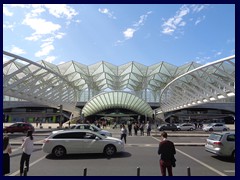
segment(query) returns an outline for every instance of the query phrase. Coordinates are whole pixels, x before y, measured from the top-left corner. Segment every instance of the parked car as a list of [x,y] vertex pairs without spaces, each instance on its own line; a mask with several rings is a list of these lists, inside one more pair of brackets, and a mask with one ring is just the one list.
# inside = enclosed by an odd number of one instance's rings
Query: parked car
[[211,153],[215,154],[219,156],[226,156],[230,157],[235,160],[235,132],[231,132],[229,131],[227,132],[215,132],[211,134],[210,135],[206,140],[205,149],[207,151]]
[[112,137],[112,135],[109,131],[103,130],[92,124],[77,124],[73,125],[69,128],[72,129],[84,129],[93,131],[98,133],[104,136],[107,136]]
[[96,132],[94,132],[90,130],[83,130],[85,129],[78,130],[72,129],[74,130],[65,130],[53,131],[51,135],[44,140],[42,148],[45,153],[47,153],[52,154],[57,157],[61,157],[67,154],[98,153],[103,153],[107,156],[113,156],[116,152],[120,152],[124,151],[124,144],[120,139],[116,138],[103,136]]
[[33,125],[29,123],[25,122],[16,122],[18,123],[13,123],[13,124],[9,126],[4,128],[3,131],[3,132],[8,133],[14,133],[18,132],[27,133],[28,130],[34,131],[35,130]]
[[225,124],[221,123],[212,123],[210,124],[209,124],[203,127],[203,130],[206,131],[226,131],[230,130]]
[[176,125],[174,124],[163,124],[159,126],[158,129],[159,131],[163,131],[168,130],[174,131],[178,130]]
[[177,128],[180,132],[182,130],[189,131],[195,130],[195,125],[190,123],[185,123],[178,125]]

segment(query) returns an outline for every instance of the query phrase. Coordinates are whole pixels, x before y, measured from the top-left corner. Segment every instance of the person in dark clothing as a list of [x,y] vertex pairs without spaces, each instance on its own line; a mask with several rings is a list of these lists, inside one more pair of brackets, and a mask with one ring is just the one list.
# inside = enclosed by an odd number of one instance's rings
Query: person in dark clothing
[[129,136],[132,136],[132,122],[129,121],[128,124],[128,128]]
[[9,174],[10,172],[10,155],[8,155],[12,153],[12,150],[9,142],[9,138],[8,136],[4,136],[3,139],[3,175]]
[[[159,144],[158,153],[160,156],[161,154],[160,161],[160,168],[162,176],[166,176],[166,168],[169,176],[173,176],[172,170],[172,166],[175,166],[172,164],[172,160],[176,158],[173,156],[177,153],[176,152],[175,148],[174,143],[168,140],[167,139],[167,134],[166,132],[162,132],[161,136],[161,140]],[[174,162],[175,164],[175,161]]]

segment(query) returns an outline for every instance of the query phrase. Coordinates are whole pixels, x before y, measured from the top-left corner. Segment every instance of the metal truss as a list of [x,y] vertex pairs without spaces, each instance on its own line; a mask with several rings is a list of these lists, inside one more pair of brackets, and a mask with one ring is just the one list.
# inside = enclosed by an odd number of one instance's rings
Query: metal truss
[[80,110],[76,109],[77,100],[77,96],[79,93],[78,89],[73,85],[64,77],[57,73],[51,69],[34,62],[22,57],[3,51],[3,55],[8,58],[8,61],[3,64],[3,95],[22,99],[28,101],[45,105],[52,107],[58,108],[61,104],[64,110],[72,112],[76,116],[78,116]]
[[233,56],[227,57],[208,64],[202,66],[185,73],[176,78],[166,85],[162,91],[160,97],[160,107],[157,109],[155,109],[156,114],[160,114],[166,112],[173,111],[201,104],[215,101],[235,96],[235,55]]

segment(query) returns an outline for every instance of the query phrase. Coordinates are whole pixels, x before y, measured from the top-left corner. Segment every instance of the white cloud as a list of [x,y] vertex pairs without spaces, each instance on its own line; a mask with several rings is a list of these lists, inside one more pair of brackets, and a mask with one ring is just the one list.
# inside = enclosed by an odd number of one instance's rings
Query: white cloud
[[121,44],[125,41],[129,39],[133,38],[135,32],[139,30],[140,28],[140,27],[144,25],[147,19],[148,15],[152,13],[152,11],[150,11],[145,14],[140,16],[139,20],[130,27],[123,31],[123,34],[125,39],[123,40],[117,40],[117,42],[115,42],[115,46],[119,44]]
[[203,10],[204,9],[205,9],[210,5],[204,4],[193,4],[195,5],[191,5],[190,7],[194,13],[197,13]]
[[55,38],[58,39],[62,39],[64,35],[67,35],[64,33],[59,32],[59,33],[55,35]]
[[35,31],[34,34],[44,35],[45,34],[50,34],[60,29],[62,27],[58,24],[55,24],[49,21],[44,20],[46,19],[36,18],[28,18],[28,17],[24,19],[23,24],[27,25],[33,29]]
[[199,23],[205,19],[205,16],[199,18],[195,21],[195,25],[199,24]]
[[222,52],[216,52],[214,55],[214,57],[216,57],[222,54]]
[[46,4],[44,5],[49,11],[49,13],[58,18],[62,18],[65,17],[69,20],[70,20],[75,16],[78,14],[75,10],[76,9],[74,9],[69,6],[65,4]]
[[[162,25],[162,33],[168,35],[172,35],[176,32],[179,32],[179,29],[181,29],[180,32],[181,32],[183,27],[186,26],[187,23],[186,22],[184,19],[186,16],[190,14],[190,12],[197,13],[198,13],[206,8],[209,5],[182,5],[179,10],[176,12],[174,16],[169,18],[170,19],[164,20],[164,21]],[[195,21],[195,25],[199,24],[199,23],[205,19],[205,16],[199,18]],[[193,21],[194,20],[193,18],[189,18],[189,21]]]
[[125,38],[128,39],[132,38],[134,33],[136,30],[131,28],[129,28],[123,32]]
[[175,16],[170,18],[163,23],[162,28],[163,28],[162,33],[165,34],[172,35],[174,32],[175,31],[180,27],[182,27],[186,25],[186,23],[187,22],[183,21],[183,17],[187,15],[190,11],[190,9],[185,5],[184,5],[177,11]]
[[49,56],[45,58],[45,61],[49,62],[50,63],[51,63],[57,58],[54,56]]
[[7,7],[3,6],[3,14],[6,16],[13,16],[13,13],[9,11]]
[[100,7],[98,10],[98,11],[103,14],[106,14],[109,18],[116,19],[116,18],[113,14],[113,12],[110,12],[109,9],[105,8],[101,9]]
[[12,24],[8,23],[10,22],[7,22],[3,23],[3,28],[5,29],[9,29],[13,31],[16,23]]
[[26,54],[26,52],[22,49],[13,45],[11,50],[10,51],[11,53],[19,55],[24,54]]
[[148,16],[148,15],[152,13],[152,11],[147,12],[145,15],[141,15],[140,18],[140,20],[136,23],[132,25],[136,27],[143,26],[146,21],[146,20]]
[[45,44],[41,45],[41,48],[43,48],[39,51],[35,53],[35,56],[38,57],[44,56],[49,54],[53,49],[54,51],[54,46],[51,44],[43,43]]

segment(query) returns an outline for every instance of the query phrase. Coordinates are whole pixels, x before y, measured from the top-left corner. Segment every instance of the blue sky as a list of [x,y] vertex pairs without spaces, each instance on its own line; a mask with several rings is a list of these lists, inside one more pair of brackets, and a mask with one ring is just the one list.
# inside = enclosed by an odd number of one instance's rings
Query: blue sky
[[72,60],[79,62],[86,65],[90,65],[102,61],[106,61],[116,65],[121,65],[131,61],[135,61],[148,66],[164,61],[177,66],[183,65],[192,61],[204,64],[235,54],[235,4],[143,4],[71,4],[61,5],[51,4],[23,5],[3,4],[3,50],[13,53],[34,61],[45,60],[54,64],[60,64]]

